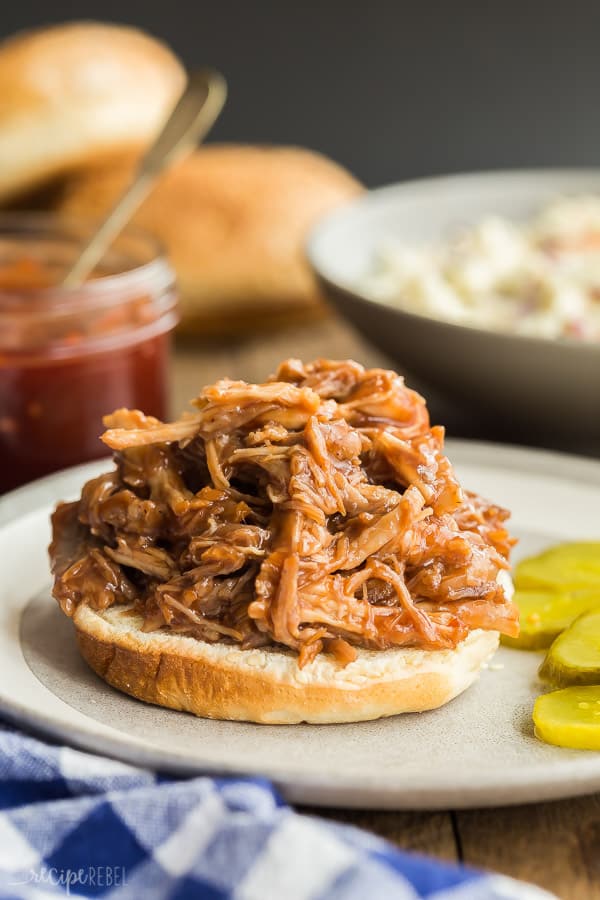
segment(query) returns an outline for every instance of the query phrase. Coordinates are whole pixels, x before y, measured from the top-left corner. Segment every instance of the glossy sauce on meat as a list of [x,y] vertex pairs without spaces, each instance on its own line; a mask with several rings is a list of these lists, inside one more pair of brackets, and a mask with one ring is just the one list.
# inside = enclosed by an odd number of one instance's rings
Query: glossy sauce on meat
[[288,359],[268,383],[256,385],[224,380],[204,389],[195,402],[196,411],[169,425],[135,411],[121,410],[106,418],[105,442],[115,451],[116,469],[86,484],[79,502],[59,506],[53,518],[54,536],[50,550],[55,578],[54,595],[68,615],[82,600],[101,609],[113,603],[136,603],[144,615],[146,630],[169,629],[209,641],[236,642],[246,648],[272,645],[297,651],[302,666],[324,650],[346,663],[355,657],[355,647],[451,649],[476,627],[517,634],[519,615],[496,580],[514,542],[504,526],[509,513],[461,489],[443,449],[443,428],[431,427],[425,403],[394,371],[366,370],[355,362],[319,360],[308,365]]

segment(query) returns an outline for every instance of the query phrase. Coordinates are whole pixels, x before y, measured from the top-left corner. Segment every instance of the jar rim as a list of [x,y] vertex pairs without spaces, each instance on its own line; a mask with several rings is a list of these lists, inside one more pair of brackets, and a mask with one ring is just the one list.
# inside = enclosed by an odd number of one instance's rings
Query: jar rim
[[[109,306],[144,290],[159,291],[173,284],[175,277],[163,246],[159,240],[139,226],[127,224],[110,247],[114,248],[118,241],[131,240],[145,247],[148,258],[141,262],[128,256],[128,265],[121,270],[100,274],[78,286],[66,287],[59,284],[24,289],[17,288],[3,289],[0,281],[0,310],[6,309],[5,303],[10,297],[19,299],[21,304],[26,297],[28,308],[43,305],[45,316],[55,314],[59,315],[84,306]],[[4,239],[23,242],[26,247],[27,241],[37,240],[41,243],[55,239],[74,245],[98,225],[98,221],[88,217],[78,217],[53,213],[21,211],[2,211],[0,215],[0,242]]]

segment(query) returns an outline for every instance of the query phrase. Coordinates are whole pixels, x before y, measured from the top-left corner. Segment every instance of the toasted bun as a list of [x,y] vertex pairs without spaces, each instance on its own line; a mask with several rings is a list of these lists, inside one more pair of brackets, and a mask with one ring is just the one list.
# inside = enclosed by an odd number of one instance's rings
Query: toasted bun
[[157,40],[133,28],[88,22],[80,22],[22,33],[0,44],[0,199],[15,194],[73,166],[92,163],[107,153],[149,142],[155,134],[184,86],[185,78],[183,68],[168,48]]
[[[360,184],[340,166],[317,154],[302,149],[229,145],[211,145],[201,149],[164,175],[133,221],[157,237],[166,248],[178,276],[184,332],[201,333],[266,326],[322,310],[319,289],[303,254],[306,235],[318,218],[362,192]],[[131,176],[136,158],[134,153],[102,166],[70,174],[51,201],[52,208],[62,213],[89,218],[98,217],[109,208]]]
[[437,708],[460,694],[477,679],[481,666],[492,656],[498,645],[498,632],[474,631],[454,650],[432,651],[409,649],[379,651],[359,650],[357,659],[344,667],[330,656],[323,654],[300,670],[294,653],[260,649],[244,650],[232,645],[206,643],[191,637],[163,632],[143,633],[141,617],[128,607],[114,607],[99,613],[82,603],[73,616],[80,652],[92,669],[110,685],[143,701],[212,718],[275,724],[353,722]]

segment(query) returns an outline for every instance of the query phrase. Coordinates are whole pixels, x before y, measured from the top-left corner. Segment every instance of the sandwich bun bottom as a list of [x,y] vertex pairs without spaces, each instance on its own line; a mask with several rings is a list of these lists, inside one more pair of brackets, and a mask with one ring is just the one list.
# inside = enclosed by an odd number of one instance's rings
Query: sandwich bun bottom
[[[188,636],[166,632],[142,632],[143,618],[129,606],[114,606],[100,613],[82,602],[73,617],[80,653],[91,668],[112,687],[146,702],[210,718],[272,724],[356,722],[440,707],[461,693],[476,680],[481,669],[498,647],[499,637],[496,631],[473,630],[455,649],[430,651],[410,648],[387,650],[359,650],[356,660],[344,666],[325,653],[300,669],[295,652],[264,649],[247,650],[221,643],[211,644]],[[509,582],[502,580],[507,592]]]

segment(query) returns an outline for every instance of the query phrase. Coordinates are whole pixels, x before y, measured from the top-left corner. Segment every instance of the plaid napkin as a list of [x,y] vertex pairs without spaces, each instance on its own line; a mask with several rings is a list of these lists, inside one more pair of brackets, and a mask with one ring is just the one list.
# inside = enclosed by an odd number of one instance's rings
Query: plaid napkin
[[0,898],[103,897],[112,900],[140,900],[198,898],[209,900],[359,900],[366,898],[455,900],[540,900],[551,895],[523,883],[403,853],[384,841],[359,830],[298,814],[283,803],[268,783],[254,779],[220,779],[198,777],[187,780],[170,779],[113,760],[46,743],[0,725]]

